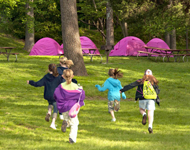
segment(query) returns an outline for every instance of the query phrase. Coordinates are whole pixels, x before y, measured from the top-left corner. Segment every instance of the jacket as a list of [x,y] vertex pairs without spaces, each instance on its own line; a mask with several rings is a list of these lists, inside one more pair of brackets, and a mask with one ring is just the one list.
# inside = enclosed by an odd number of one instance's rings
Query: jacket
[[80,96],[80,100],[79,102],[80,106],[83,106],[84,104],[85,95],[85,91],[81,89],[79,90],[67,90],[62,87],[61,84],[55,89],[54,95],[54,99],[55,99],[57,103],[57,107],[60,113],[66,112],[70,110],[74,104],[76,104],[78,101]]
[[[146,98],[143,97],[143,93],[138,91],[142,91],[143,89],[143,84],[139,82],[140,80],[140,79],[130,84],[123,87],[120,91],[123,92],[127,91],[137,86],[138,86],[136,92],[135,100],[143,100]],[[154,84],[153,86],[158,96],[159,92],[160,94],[160,90],[158,86],[159,85],[156,85]],[[159,100],[159,97],[157,97],[157,100]]]
[[[117,79],[116,79],[109,77],[104,83],[102,88],[100,85],[95,85],[95,87],[97,87],[99,91],[103,92],[104,91],[108,89],[108,100],[111,101],[117,100],[120,101],[121,95],[119,91],[122,87],[121,84],[121,82]],[[126,99],[126,97],[125,93],[122,93],[122,98],[125,99]]]
[[47,101],[52,103],[56,101],[55,100],[53,96],[55,90],[58,85],[61,84],[64,80],[61,76],[55,77],[51,74],[47,73],[43,78],[36,82],[35,82],[32,80],[29,81],[29,84],[35,87],[39,87],[44,86],[44,99],[49,100]]

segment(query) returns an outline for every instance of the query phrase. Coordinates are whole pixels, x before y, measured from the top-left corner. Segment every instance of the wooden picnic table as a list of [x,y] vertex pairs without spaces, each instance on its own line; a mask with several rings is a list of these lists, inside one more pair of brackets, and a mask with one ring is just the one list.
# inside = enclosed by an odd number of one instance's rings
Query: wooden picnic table
[[[16,60],[14,61],[17,61],[17,55],[20,53],[13,53],[11,52],[13,48],[14,49],[16,47],[0,47],[0,55],[1,54],[3,54],[7,59],[8,62],[9,60],[9,56],[11,55],[15,55],[16,56]],[[1,50],[2,49],[6,50],[4,52],[2,51]]]
[[[169,62],[169,58],[173,56],[174,58],[175,63],[179,57],[180,59],[180,56],[182,56],[182,60],[184,61],[186,60],[184,60],[186,56],[190,56],[190,53],[187,52],[190,52],[190,49],[167,49],[155,47],[151,47],[145,46],[144,47],[147,51],[148,52],[146,52],[150,58],[152,55],[156,55],[162,57],[163,57],[163,62],[164,60],[164,59],[166,56]],[[161,50],[156,52],[155,52],[152,50]],[[148,51],[148,49],[151,49],[151,51],[149,52]],[[143,53],[142,51],[140,52],[139,50],[139,53]],[[188,62],[188,57],[187,60]],[[151,53],[149,54],[147,53],[149,53]]]
[[[95,48],[82,48],[83,54],[83,56],[88,56],[92,59],[89,61],[93,61],[93,56],[100,56],[101,57],[101,61],[102,63],[102,58],[101,54],[95,54],[95,51],[99,49]],[[83,50],[89,50],[89,53],[87,53]]]

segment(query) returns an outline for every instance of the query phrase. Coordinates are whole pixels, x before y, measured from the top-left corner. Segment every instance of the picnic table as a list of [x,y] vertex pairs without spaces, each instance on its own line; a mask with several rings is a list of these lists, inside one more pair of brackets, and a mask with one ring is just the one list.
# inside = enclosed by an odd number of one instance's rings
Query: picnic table
[[[102,58],[101,54],[95,54],[95,51],[99,49],[95,48],[82,48],[83,54],[83,56],[89,56],[91,58],[90,61],[93,61],[93,56],[100,56],[101,60],[102,63]],[[62,56],[64,56],[64,54],[58,54],[59,58]],[[90,53],[86,53],[85,50],[88,50],[89,52]]]
[[[174,57],[174,59],[175,63],[179,57],[180,58],[181,55],[182,57],[183,62],[185,62],[185,58],[186,56],[190,56],[190,53],[187,52],[190,52],[190,49],[167,49],[155,47],[151,47],[145,46],[143,47],[147,50],[145,51],[138,51],[137,57],[140,55],[138,54],[145,53],[143,54],[148,54],[148,58],[150,58],[152,56],[156,56],[156,60],[158,56],[159,57],[163,57],[163,62],[165,58],[167,58],[168,62],[170,57]],[[159,50],[155,52],[155,51],[152,50]],[[148,49],[151,49],[149,52]],[[188,62],[188,57],[187,60]],[[180,62],[180,59],[179,60]]]
[[[102,58],[101,54],[95,54],[95,51],[99,49],[95,48],[82,48],[83,54],[83,56],[89,56],[91,58],[90,61],[93,61],[93,56],[100,56],[101,57],[101,61],[102,63]],[[88,49],[89,53],[85,52],[86,49],[87,51]]]
[[[20,53],[13,53],[11,52],[13,48],[14,49],[16,47],[0,47],[0,55],[1,54],[3,54],[7,59],[8,62],[9,60],[9,56],[11,55],[15,55],[16,57],[15,63],[17,60],[17,55]],[[1,50],[2,49],[6,50],[4,52],[2,51]]]

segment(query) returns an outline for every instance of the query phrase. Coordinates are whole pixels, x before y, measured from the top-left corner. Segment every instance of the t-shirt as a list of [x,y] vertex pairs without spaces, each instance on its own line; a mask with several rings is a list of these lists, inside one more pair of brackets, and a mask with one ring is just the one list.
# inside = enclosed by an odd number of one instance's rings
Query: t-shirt
[[79,88],[80,87],[76,84],[72,82],[69,84],[68,85],[66,81],[62,83],[61,84],[62,88],[66,89],[67,90],[75,90]]

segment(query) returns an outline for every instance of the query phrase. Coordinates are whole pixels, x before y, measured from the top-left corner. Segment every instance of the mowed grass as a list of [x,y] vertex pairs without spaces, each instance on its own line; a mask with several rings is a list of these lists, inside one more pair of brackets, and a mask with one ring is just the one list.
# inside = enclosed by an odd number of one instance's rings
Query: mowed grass
[[[49,127],[51,122],[46,122],[44,118],[46,114],[48,105],[47,101],[43,99],[43,87],[36,88],[31,86],[26,83],[27,79],[37,81],[43,77],[47,72],[47,67],[49,63],[54,63],[58,64],[59,61],[58,56],[30,56],[25,52],[20,49],[17,50],[22,53],[18,57],[18,62],[14,62],[15,57],[11,55],[9,63],[4,56],[0,54],[0,145],[0,149],[37,150],[71,149],[90,150],[124,150],[128,149],[135,150],[144,149],[153,150],[189,150],[190,146],[189,142],[190,136],[190,103],[189,99],[190,95],[190,75],[189,62],[179,62],[175,63],[172,61],[163,63],[161,59],[155,62],[153,58],[149,59],[142,57],[138,59],[135,57],[109,57],[109,64],[100,64],[100,58],[95,57],[91,63],[89,57],[84,57],[85,65],[89,76],[74,76],[83,87],[86,93],[85,106],[81,107],[79,118],[80,123],[78,132],[77,143],[73,144],[68,143],[70,128],[67,128],[66,133],[61,132],[61,125],[62,121],[58,118],[56,122],[58,130],[54,130]],[[95,84],[103,84],[108,77],[107,73],[109,68],[118,68],[122,70],[124,77],[120,79],[123,86],[143,77],[144,71],[148,68],[152,70],[154,75],[159,81],[161,105],[159,108],[156,104],[156,107],[153,127],[154,131],[153,135],[148,133],[148,125],[143,126],[141,123],[142,116],[139,112],[138,102],[134,100],[136,88],[126,91],[127,100],[121,100],[121,109],[115,114],[117,121],[111,123],[111,116],[108,112],[107,105],[107,91],[101,93],[95,88]],[[103,62],[106,62],[106,57],[103,55]]]

